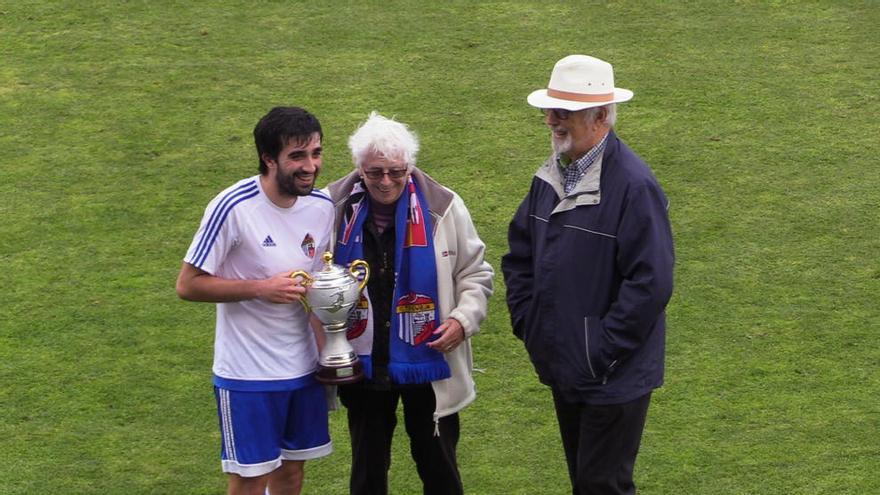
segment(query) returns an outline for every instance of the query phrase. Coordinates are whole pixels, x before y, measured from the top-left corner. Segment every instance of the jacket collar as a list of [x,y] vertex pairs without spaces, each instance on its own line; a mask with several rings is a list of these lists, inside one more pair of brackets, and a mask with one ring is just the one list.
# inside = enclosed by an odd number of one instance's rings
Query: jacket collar
[[535,177],[545,182],[553,188],[560,200],[553,213],[569,210],[581,205],[598,205],[601,201],[601,180],[603,165],[612,162],[611,158],[618,148],[619,142],[612,128],[608,133],[605,149],[602,155],[588,168],[586,173],[568,195],[564,194],[563,177],[556,163],[555,153],[551,155],[537,171]]

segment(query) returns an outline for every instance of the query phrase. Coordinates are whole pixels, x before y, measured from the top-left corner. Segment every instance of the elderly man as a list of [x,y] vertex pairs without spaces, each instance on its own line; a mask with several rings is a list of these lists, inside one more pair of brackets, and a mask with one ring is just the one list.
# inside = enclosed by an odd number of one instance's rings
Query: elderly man
[[474,400],[475,390],[471,370],[472,357],[470,340],[486,315],[488,298],[492,293],[493,270],[484,259],[484,248],[461,198],[414,166],[419,147],[416,136],[403,124],[374,113],[348,140],[356,170],[327,188],[336,208],[337,232],[334,255],[340,264],[361,258],[369,262],[371,273],[365,294],[351,315],[348,336],[364,365],[367,381],[338,387],[340,399],[347,409],[353,456],[350,489],[351,494],[386,494],[393,432],[395,428],[398,402],[402,401],[405,426],[410,439],[410,450],[426,494],[446,495],[463,493],[456,458],[459,424],[458,412]]
[[664,311],[672,293],[673,245],[665,195],[648,166],[613,133],[617,104],[632,99],[633,92],[614,87],[612,65],[584,54],[562,58],[553,69],[548,87],[529,94],[528,103],[542,110],[551,133],[552,154],[532,178],[530,190],[509,225],[509,252],[501,259],[514,334],[523,341],[541,382],[551,387],[573,494],[635,494],[633,471],[652,391],[663,382],[665,326]]

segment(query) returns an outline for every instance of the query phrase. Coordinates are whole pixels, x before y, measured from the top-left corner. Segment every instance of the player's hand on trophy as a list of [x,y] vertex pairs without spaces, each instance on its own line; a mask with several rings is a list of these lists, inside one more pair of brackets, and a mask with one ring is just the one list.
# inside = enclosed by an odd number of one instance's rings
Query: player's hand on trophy
[[303,279],[299,278],[291,278],[289,270],[275,275],[262,281],[259,297],[260,298],[273,303],[282,304],[297,302],[301,300],[307,289],[302,285]]

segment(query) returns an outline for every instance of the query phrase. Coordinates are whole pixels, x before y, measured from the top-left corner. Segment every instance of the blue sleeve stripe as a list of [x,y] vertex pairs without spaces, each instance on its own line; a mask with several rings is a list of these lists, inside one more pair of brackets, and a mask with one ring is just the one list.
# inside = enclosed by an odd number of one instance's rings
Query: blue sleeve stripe
[[251,191],[256,186],[255,182],[249,182],[238,187],[227,193],[218,203],[212,212],[211,216],[198,245],[193,257],[193,264],[199,258],[205,247],[209,234],[214,228],[220,216],[222,211],[233,198],[235,195],[245,191]]
[[312,190],[312,191],[309,196],[313,196],[322,199],[326,200],[332,203],[332,201],[330,197],[316,190]]
[[212,213],[207,226],[204,231],[193,256],[193,265],[200,268],[204,262],[219,232],[220,228],[231,210],[233,206],[244,200],[257,195],[259,190],[255,182],[250,182],[235,189],[222,198]]
[[255,189],[254,191],[239,197],[226,208],[219,220],[218,224],[210,238],[204,252],[197,260],[196,266],[200,268],[204,263],[214,243],[223,223],[234,206],[241,202],[258,195],[259,191]]

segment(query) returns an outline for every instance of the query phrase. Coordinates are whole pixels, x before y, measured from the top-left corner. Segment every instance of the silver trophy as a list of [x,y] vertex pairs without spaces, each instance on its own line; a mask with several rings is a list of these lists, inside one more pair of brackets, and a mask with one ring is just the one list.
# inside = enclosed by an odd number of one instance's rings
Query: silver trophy
[[369,266],[364,260],[355,260],[346,269],[333,263],[333,254],[326,251],[322,256],[325,265],[321,270],[311,274],[301,271],[292,272],[291,278],[301,277],[308,290],[302,301],[307,310],[311,311],[320,321],[324,329],[326,339],[320,354],[316,379],[320,382],[328,384],[343,384],[356,382],[363,378],[362,365],[348,340],[346,335],[349,313],[358,302],[369,277]]

